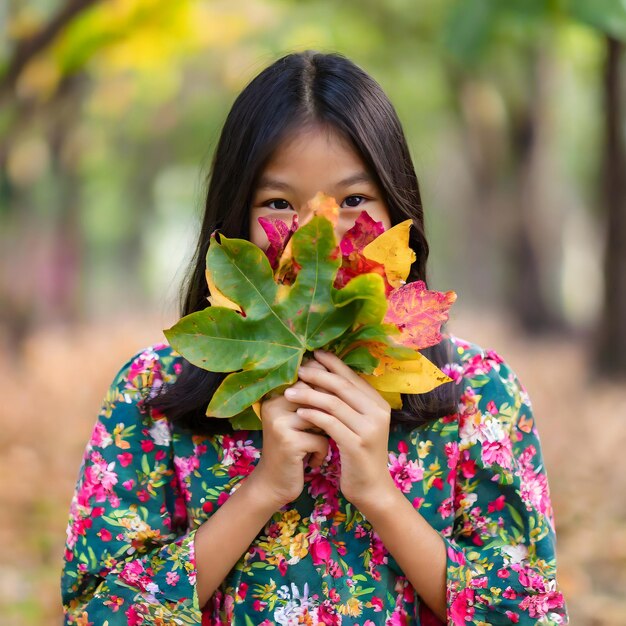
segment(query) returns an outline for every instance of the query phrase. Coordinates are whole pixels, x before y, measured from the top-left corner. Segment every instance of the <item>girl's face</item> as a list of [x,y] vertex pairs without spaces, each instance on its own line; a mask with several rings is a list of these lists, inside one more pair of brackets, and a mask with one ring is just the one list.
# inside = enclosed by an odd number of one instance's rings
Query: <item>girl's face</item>
[[314,127],[302,131],[290,137],[279,146],[262,172],[255,190],[250,211],[250,241],[264,250],[268,244],[267,236],[258,222],[258,217],[267,216],[284,220],[287,225],[291,226],[293,214],[298,214],[298,223],[302,226],[310,217],[310,209],[305,205],[319,190],[335,198],[341,209],[335,231],[338,242],[345,232],[351,228],[359,214],[364,210],[376,221],[381,221],[387,230],[391,225],[388,210],[379,188],[368,172],[364,162],[352,146],[338,134],[320,127]]

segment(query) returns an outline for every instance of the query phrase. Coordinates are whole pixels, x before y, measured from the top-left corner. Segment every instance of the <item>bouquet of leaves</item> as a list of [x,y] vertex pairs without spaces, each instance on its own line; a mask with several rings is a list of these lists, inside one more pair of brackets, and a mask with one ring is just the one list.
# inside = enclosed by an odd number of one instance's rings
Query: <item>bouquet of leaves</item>
[[405,283],[416,254],[408,245],[411,220],[407,220],[387,230],[363,211],[338,244],[334,232],[340,210],[334,199],[319,193],[310,201],[313,217],[299,228],[296,214],[290,227],[280,219],[265,217],[258,218],[270,242],[265,251],[246,240],[226,237],[214,231],[205,260],[210,306],[182,318],[164,333],[172,348],[196,366],[210,371],[229,373],[215,392],[207,408],[207,417],[230,418],[235,429],[261,429],[260,402],[296,382],[298,366],[317,349],[333,352],[373,386],[395,408],[402,408],[401,394],[425,393],[450,380],[446,375],[418,351],[441,341],[440,329],[457,294],[427,290],[423,281]]

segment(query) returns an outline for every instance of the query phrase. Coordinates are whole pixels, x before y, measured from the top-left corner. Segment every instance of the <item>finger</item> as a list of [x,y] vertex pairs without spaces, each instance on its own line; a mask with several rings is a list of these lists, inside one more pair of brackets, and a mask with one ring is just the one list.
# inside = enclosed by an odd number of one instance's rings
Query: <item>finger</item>
[[295,412],[300,416],[330,435],[337,443],[341,447],[349,447],[356,443],[358,437],[356,433],[340,420],[334,416],[320,410],[306,407],[301,407]]
[[334,354],[328,351],[314,350],[314,358],[323,365],[329,371],[342,376],[369,397],[370,399],[383,408],[387,408],[388,404],[377,391],[366,381]]
[[299,368],[298,373],[300,379],[304,379],[312,388],[317,388],[339,397],[347,405],[356,412],[366,415],[372,409],[372,402],[371,398],[344,378],[325,369],[322,370],[308,366]]
[[[328,435],[311,433],[306,429],[312,427],[311,423],[295,414],[292,423],[292,427],[297,428],[299,445],[307,452],[303,458],[305,464],[314,467],[318,467],[322,465],[329,451],[329,442]],[[319,432],[324,432],[319,429]]]
[[355,410],[349,405],[337,394],[318,391],[309,386],[309,388],[296,388],[293,386],[289,389],[285,390],[285,396],[291,402],[296,403],[303,408],[313,408],[324,411],[344,424],[349,429],[356,433],[363,422],[367,418],[362,414]]

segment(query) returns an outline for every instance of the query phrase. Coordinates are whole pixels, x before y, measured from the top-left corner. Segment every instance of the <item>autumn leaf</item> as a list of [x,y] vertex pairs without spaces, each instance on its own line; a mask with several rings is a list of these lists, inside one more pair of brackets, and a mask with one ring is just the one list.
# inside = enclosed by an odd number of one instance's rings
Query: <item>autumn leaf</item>
[[395,324],[401,332],[400,336],[395,340],[403,345],[421,349],[435,345],[441,341],[441,327],[448,319],[448,311],[458,296],[453,291],[441,292],[427,289],[424,281],[416,281],[402,286],[392,292],[388,299],[389,306],[384,321]]
[[362,374],[360,375],[379,391],[412,394],[418,394],[425,393],[444,383],[452,381],[451,379],[419,352],[415,352],[415,358],[408,360],[398,360],[383,356],[378,366],[372,375]]
[[[319,191],[307,204],[309,211],[309,218],[301,225],[304,226],[313,216],[323,217],[327,219],[333,228],[337,225],[339,208],[334,199]],[[300,269],[300,265],[293,257],[291,239],[288,239],[278,261],[275,273],[275,279],[277,283],[282,284],[291,285],[294,281]],[[332,252],[334,257],[339,254],[339,250],[337,249]]]
[[326,217],[316,216],[291,236],[294,260],[301,266],[293,285],[279,291],[268,259],[262,250],[248,241],[220,236],[220,240],[213,234],[207,256],[207,265],[218,289],[224,296],[239,306],[245,316],[227,307],[212,306],[184,317],[164,333],[173,348],[196,366],[215,372],[231,372],[222,382],[209,403],[207,416],[231,417],[239,414],[273,390],[292,383],[297,379],[297,369],[305,353],[321,348],[350,328],[357,319],[382,321],[386,310],[382,280],[376,275],[362,276],[353,288],[341,292],[331,287],[340,263],[332,225]]
[[298,227],[298,214],[292,216],[292,222],[291,227],[288,227],[284,220],[265,216],[259,217],[257,220],[264,230],[268,238],[269,245],[265,251],[272,269],[276,269],[280,258],[290,238]]
[[338,272],[334,286],[339,289],[345,286],[356,276],[366,273],[379,273],[385,281],[385,292],[387,296],[393,289],[387,279],[384,266],[379,262],[366,258],[363,253],[363,248],[384,232],[384,223],[373,220],[366,211],[361,211],[354,224],[343,236],[339,244],[342,256],[342,264]]
[[212,273],[207,269],[205,271],[205,275],[210,294],[208,298],[209,301],[212,306],[222,306],[241,312],[240,306],[228,299],[216,286],[212,278]]
[[384,265],[386,275],[389,282],[395,289],[404,284],[408,276],[411,264],[416,260],[415,252],[409,246],[409,231],[413,220],[405,220],[386,231],[363,248],[364,257]]
[[343,236],[339,244],[343,256],[348,257],[354,253],[361,253],[364,247],[380,235],[385,231],[383,223],[373,220],[366,211],[362,211],[355,221],[355,223]]

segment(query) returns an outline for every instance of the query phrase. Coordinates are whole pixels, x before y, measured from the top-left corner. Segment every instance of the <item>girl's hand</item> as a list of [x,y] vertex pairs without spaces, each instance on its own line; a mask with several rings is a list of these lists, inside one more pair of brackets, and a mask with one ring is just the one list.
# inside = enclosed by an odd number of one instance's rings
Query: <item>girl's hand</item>
[[314,355],[318,366],[314,367],[310,364],[303,364],[299,371],[299,378],[306,383],[303,387],[300,381],[285,391],[285,397],[299,405],[296,414],[324,431],[336,441],[341,457],[340,488],[346,498],[357,506],[359,501],[369,500],[396,489],[388,469],[388,443],[391,409],[389,405],[375,389],[332,353],[316,351]]
[[[261,413],[263,433],[263,446],[260,460],[249,478],[253,480],[267,496],[279,508],[296,499],[304,489],[304,468],[307,463],[313,467],[319,467],[327,456],[329,448],[328,437],[308,421],[296,413],[299,404],[294,404],[282,395],[277,395],[261,403]],[[300,388],[309,388],[305,383],[298,381],[291,387]]]

